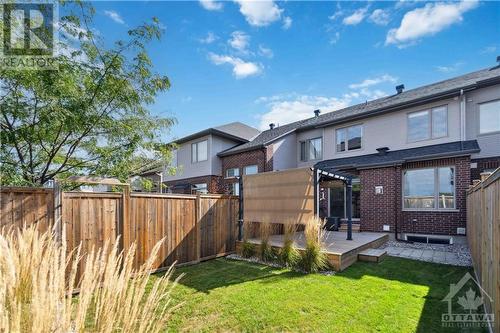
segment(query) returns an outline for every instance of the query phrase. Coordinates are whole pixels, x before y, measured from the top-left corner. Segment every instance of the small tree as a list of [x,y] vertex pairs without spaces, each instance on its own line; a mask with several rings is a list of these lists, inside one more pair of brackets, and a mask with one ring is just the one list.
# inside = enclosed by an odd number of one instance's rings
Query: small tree
[[153,103],[158,93],[170,89],[169,77],[154,72],[152,63],[145,48],[148,43],[160,39],[162,34],[161,23],[156,19],[128,31],[128,39],[116,41],[111,47],[104,47],[104,41],[91,28],[94,9],[88,2],[62,2],[63,12],[69,14],[60,18],[58,27],[60,31],[60,53],[56,56],[59,70],[0,70],[1,140],[0,158],[2,162],[0,185],[28,185],[39,186],[56,177],[63,178],[70,174],[88,174],[118,178],[124,181],[147,160],[169,160],[171,149],[160,141],[161,134],[165,134],[174,122],[174,118],[157,116],[150,113],[147,106]]

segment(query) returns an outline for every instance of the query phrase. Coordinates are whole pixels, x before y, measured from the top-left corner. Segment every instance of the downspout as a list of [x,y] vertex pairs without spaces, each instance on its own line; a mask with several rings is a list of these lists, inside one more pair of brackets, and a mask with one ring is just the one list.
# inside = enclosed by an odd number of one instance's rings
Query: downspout
[[238,176],[239,188],[239,195],[238,199],[239,203],[238,220],[238,241],[242,241],[243,239],[243,218],[244,220],[243,211],[243,203],[244,205],[243,198],[243,180],[242,176]]
[[461,150],[465,149],[464,148],[463,143],[466,139],[466,96],[463,89],[461,89],[460,92],[460,132]]

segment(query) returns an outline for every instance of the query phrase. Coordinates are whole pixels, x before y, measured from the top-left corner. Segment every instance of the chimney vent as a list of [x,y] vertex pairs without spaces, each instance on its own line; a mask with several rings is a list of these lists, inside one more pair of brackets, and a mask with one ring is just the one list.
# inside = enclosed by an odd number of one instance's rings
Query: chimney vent
[[388,150],[389,152],[389,148],[387,147],[383,147],[375,149],[378,151],[379,156],[387,155],[386,154]]
[[275,124],[274,123],[270,123],[269,126],[269,127],[271,130],[275,128]]
[[319,109],[315,109],[317,110],[314,110],[315,117],[318,117],[321,111]]
[[397,94],[401,94],[404,90],[405,88],[404,84],[403,84],[396,86],[396,88]]

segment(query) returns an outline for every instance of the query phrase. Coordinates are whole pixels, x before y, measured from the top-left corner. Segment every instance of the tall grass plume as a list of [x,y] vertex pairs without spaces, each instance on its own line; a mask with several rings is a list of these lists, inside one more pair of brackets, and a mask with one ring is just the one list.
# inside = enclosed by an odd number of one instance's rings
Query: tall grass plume
[[107,240],[101,249],[91,249],[85,256],[81,246],[71,251],[66,248],[65,241],[60,242],[49,232],[41,233],[35,227],[0,232],[0,332],[116,332],[158,332],[166,329],[172,307],[170,303],[170,294],[177,281],[171,281],[172,267],[152,284],[148,284],[150,274],[161,243],[155,245],[147,262],[137,269],[134,268],[135,246],[125,253],[118,251],[118,240],[113,245]]
[[261,240],[259,252],[260,252],[260,256],[262,261],[266,262],[270,262],[274,260],[275,260],[275,254],[270,244],[270,237],[272,233],[272,228],[273,228],[272,224],[268,222],[263,222],[265,223],[261,223],[259,227],[260,231],[260,240]]
[[279,253],[279,260],[281,264],[285,266],[290,268],[295,267],[300,260],[300,255],[297,249],[294,244],[294,236],[297,229],[296,225],[292,223],[284,223],[283,228],[283,246]]
[[315,217],[307,221],[304,231],[305,241],[305,248],[301,255],[300,267],[305,271],[309,273],[316,272],[328,268],[328,262],[326,253],[322,251],[321,246],[321,241],[323,234],[322,222],[319,218]]

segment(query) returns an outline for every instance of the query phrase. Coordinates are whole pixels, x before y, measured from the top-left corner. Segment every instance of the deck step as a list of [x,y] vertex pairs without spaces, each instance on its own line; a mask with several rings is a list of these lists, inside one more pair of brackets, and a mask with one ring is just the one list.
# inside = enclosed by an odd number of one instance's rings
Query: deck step
[[[355,232],[360,232],[360,224],[354,224],[353,222],[352,227],[352,231]],[[339,231],[347,232],[347,223],[342,223],[340,227],[339,226]]]
[[360,252],[358,255],[358,260],[362,261],[371,262],[377,262],[377,263],[383,260],[387,253],[387,251],[386,250],[370,248]]

